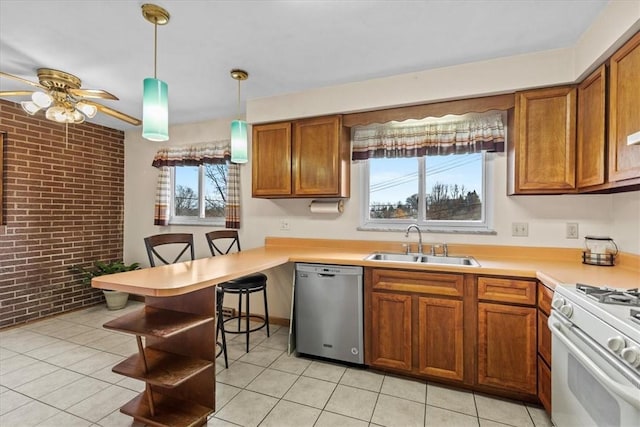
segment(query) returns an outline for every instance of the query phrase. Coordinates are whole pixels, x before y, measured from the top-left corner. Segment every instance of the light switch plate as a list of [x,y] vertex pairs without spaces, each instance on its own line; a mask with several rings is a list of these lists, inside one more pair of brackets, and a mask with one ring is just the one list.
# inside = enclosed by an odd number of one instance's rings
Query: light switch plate
[[579,227],[578,223],[566,223],[566,238],[569,239],[578,239],[579,237]]
[[528,223],[524,222],[516,222],[512,223],[512,236],[519,237],[527,237],[528,235]]

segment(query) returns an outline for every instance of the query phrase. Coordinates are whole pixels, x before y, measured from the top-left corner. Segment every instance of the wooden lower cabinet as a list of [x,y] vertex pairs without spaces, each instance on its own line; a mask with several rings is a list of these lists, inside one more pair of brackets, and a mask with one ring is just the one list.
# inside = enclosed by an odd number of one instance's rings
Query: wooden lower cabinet
[[538,397],[543,406],[548,414],[551,414],[552,395],[551,378],[551,369],[541,357],[538,357]]
[[403,295],[374,292],[371,296],[372,307],[371,314],[371,329],[375,332],[371,334],[371,344],[369,354],[369,364],[379,367],[396,369],[406,371],[412,371],[412,299],[410,295]]
[[552,356],[552,339],[551,332],[547,324],[551,309],[551,302],[553,298],[554,291],[539,282],[537,285],[538,291],[538,308],[537,312],[538,322],[538,340],[537,344],[538,358],[538,397],[548,414],[551,415],[551,378]]
[[536,396],[537,392],[536,316],[537,312],[535,307],[526,307],[480,302],[478,308],[478,384],[504,389]]
[[463,381],[463,301],[429,297],[418,297],[418,334],[419,338],[418,357],[418,371],[422,374]]

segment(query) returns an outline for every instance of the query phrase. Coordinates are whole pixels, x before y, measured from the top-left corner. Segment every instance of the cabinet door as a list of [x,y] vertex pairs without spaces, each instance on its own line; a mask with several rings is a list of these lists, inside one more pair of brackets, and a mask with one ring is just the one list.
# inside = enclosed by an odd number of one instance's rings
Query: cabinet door
[[411,311],[412,305],[411,295],[404,295],[373,292],[371,299],[372,306],[371,319],[371,351],[370,362],[372,366],[384,367],[412,371],[412,315]]
[[577,160],[576,164],[577,180],[577,187],[582,188],[605,183],[605,136],[606,66],[604,64],[578,86],[577,151]]
[[419,345],[418,355],[419,353],[418,368],[420,373],[434,376],[463,381],[463,301],[437,298],[420,297],[418,301],[419,306],[418,323]]
[[280,197],[292,195],[291,174],[291,122],[263,125],[254,125],[252,133],[252,193],[254,197]]
[[608,177],[609,181],[617,181],[640,177],[640,144],[634,145],[627,145],[627,136],[640,131],[640,32],[636,35],[611,57],[610,68],[609,149],[609,170]]
[[516,112],[514,157],[515,163],[514,177],[515,181],[515,194],[526,194],[565,193],[575,189],[576,90],[572,87],[560,87],[520,92],[516,94]]
[[478,384],[496,387],[506,390],[521,392],[533,395],[537,394],[536,369],[536,309],[532,308],[484,303],[478,303]]
[[543,313],[542,311],[538,310],[537,316],[538,324],[538,331],[537,346],[539,355],[547,362],[547,364],[551,365],[551,346],[552,341],[551,332],[548,326],[548,316]]
[[538,361],[538,397],[541,402],[547,413],[547,414],[551,415],[552,405],[552,388],[551,369],[539,356]]
[[341,124],[340,117],[334,116],[301,120],[294,123],[293,154],[293,171],[294,191],[297,196],[316,196],[320,195],[333,196],[340,196],[340,171],[341,165],[340,146]]

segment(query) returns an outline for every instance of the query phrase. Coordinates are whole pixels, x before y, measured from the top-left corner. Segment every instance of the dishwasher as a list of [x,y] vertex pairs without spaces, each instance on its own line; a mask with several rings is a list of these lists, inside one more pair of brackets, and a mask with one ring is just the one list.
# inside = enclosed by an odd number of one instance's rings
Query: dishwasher
[[363,267],[297,263],[295,269],[294,308],[296,349],[299,353],[358,364],[364,364],[363,351]]

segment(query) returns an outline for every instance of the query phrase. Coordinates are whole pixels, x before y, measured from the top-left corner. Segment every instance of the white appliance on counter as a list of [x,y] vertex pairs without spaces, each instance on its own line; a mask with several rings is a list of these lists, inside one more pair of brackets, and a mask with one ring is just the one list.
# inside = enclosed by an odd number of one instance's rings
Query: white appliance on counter
[[581,426],[607,426],[640,427],[640,294],[637,289],[625,290],[595,287],[578,284],[574,286],[560,286],[556,288],[548,324],[552,334],[552,420],[557,427]]

